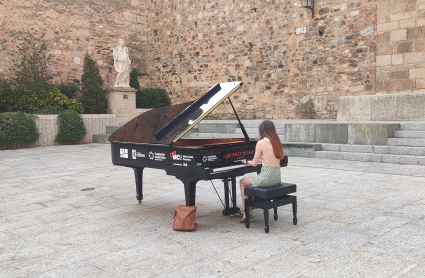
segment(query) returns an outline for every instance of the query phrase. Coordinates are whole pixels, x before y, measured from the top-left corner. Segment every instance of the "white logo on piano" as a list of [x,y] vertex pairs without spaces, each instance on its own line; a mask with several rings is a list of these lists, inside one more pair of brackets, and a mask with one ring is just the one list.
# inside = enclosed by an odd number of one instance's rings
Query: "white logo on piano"
[[123,158],[128,158],[128,149],[126,149],[120,148],[120,157]]
[[215,155],[211,155],[209,156],[203,156],[202,160],[204,161],[202,162],[212,161],[217,160],[217,156]]
[[181,155],[177,154],[177,151],[174,151],[170,153],[170,159],[171,157],[174,161],[175,160],[192,161],[193,157],[194,156],[188,155]]
[[149,157],[151,160],[162,161],[166,159],[165,154],[163,153],[149,152]]
[[132,149],[132,159],[140,158],[144,158],[145,156],[146,155],[140,152],[138,152],[134,149]]

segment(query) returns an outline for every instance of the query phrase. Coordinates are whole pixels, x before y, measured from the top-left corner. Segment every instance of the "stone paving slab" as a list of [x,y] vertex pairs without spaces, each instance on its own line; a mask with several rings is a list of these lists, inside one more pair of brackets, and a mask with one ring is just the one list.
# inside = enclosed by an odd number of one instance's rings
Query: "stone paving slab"
[[[425,266],[425,166],[399,165],[352,161],[335,161],[326,159],[290,157],[288,167],[281,169],[283,181],[297,183],[298,209],[298,225],[293,225],[291,206],[279,207],[279,220],[270,220],[270,234],[264,234],[263,210],[255,210],[250,229],[239,223],[237,216],[222,216],[222,205],[210,181],[199,181],[197,187],[197,229],[192,232],[177,232],[172,230],[172,217],[176,206],[185,203],[183,185],[176,179],[166,175],[164,170],[144,169],[144,199],[140,205],[136,201],[133,169],[111,165],[110,145],[98,144],[82,145],[68,145],[0,151],[0,277],[178,277],[372,277],[423,277]],[[223,199],[223,188],[220,180],[213,180],[214,185]]]

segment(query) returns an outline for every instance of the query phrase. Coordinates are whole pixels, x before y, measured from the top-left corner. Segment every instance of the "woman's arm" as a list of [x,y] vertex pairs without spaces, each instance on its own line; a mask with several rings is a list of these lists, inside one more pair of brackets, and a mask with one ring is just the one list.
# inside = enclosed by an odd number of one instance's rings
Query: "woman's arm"
[[262,146],[263,142],[261,141],[259,141],[256,145],[255,153],[254,156],[253,160],[247,161],[245,162],[251,166],[255,167],[257,166],[262,154]]

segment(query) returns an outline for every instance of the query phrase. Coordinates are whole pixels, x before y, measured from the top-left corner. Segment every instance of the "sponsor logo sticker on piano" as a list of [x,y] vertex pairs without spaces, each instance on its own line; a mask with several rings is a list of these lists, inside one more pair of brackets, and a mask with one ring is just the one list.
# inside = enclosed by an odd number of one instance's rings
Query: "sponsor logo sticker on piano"
[[207,156],[203,156],[202,160],[204,161],[202,162],[212,161],[217,160],[217,155],[211,155]]
[[132,159],[140,158],[144,158],[145,156],[146,155],[140,152],[138,152],[134,149],[132,149]]
[[188,155],[181,155],[177,154],[177,151],[174,151],[170,153],[170,159],[171,157],[174,161],[175,160],[192,161],[193,157],[194,156]]
[[166,159],[166,157],[164,153],[160,153],[154,152],[150,151],[152,152],[149,152],[149,158],[152,160],[158,161],[162,161]]
[[120,148],[120,157],[123,158],[128,158],[128,149],[126,149]]

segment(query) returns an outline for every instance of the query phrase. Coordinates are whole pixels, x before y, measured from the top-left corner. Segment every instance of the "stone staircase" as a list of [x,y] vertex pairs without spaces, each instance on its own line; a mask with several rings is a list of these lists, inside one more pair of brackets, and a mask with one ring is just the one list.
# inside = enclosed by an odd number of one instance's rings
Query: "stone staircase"
[[[299,156],[338,160],[344,160],[401,164],[420,165],[425,165],[425,122],[400,122],[400,129],[393,132],[393,138],[385,138],[387,145],[366,145],[344,144],[319,143],[303,142],[285,142],[285,123],[275,122],[276,130],[285,148],[285,153],[291,156]],[[225,123],[199,123],[198,126],[188,133],[184,138],[243,138],[243,134],[237,123]],[[258,138],[258,126],[260,121],[244,122],[245,128],[250,138]],[[339,125],[339,122],[334,123]]]
[[359,145],[337,144],[328,144],[322,143],[322,150],[315,152],[315,157],[318,158],[370,162],[393,163],[398,164],[421,165],[425,165],[425,123],[400,123],[400,130],[394,131],[394,138],[387,138],[387,145]]

